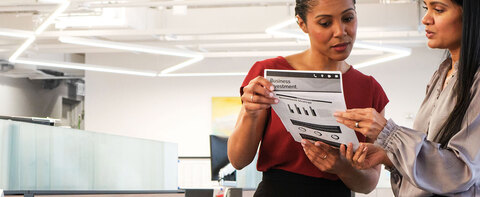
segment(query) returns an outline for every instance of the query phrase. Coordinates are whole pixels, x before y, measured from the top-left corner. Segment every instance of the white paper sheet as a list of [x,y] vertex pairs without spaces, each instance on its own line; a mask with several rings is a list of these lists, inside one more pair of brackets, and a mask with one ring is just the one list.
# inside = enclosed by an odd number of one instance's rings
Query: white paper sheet
[[266,79],[270,81],[274,86],[275,97],[279,99],[279,103],[272,105],[275,112],[280,118],[285,127],[298,143],[303,139],[307,139],[313,141],[321,141],[332,146],[337,147],[343,144],[353,143],[355,149],[358,147],[359,143],[354,131],[342,124],[337,123],[333,113],[336,111],[345,111],[346,107],[343,92],[342,77],[341,72],[321,71],[306,71],[276,70],[266,69],[264,74]]

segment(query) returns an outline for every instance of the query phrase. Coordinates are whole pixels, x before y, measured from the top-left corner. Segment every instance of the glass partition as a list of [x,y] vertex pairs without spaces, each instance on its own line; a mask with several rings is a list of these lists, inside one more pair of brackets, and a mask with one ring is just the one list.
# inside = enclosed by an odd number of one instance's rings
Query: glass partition
[[48,126],[4,120],[0,120],[0,188],[7,190],[174,190],[178,189],[177,172],[178,151],[177,144],[165,142],[111,135],[86,131]]

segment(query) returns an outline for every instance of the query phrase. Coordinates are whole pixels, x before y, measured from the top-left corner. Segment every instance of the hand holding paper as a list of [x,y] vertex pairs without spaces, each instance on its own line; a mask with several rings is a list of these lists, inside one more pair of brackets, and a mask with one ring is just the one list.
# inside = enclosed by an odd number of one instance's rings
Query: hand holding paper
[[355,149],[358,147],[359,142],[354,131],[342,124],[338,123],[333,115],[337,111],[345,111],[346,107],[343,93],[342,76],[340,72],[322,71],[303,71],[281,70],[275,70],[265,69],[265,78],[270,81],[275,88],[274,92],[279,101],[278,104],[271,104],[274,110],[280,118],[285,127],[296,141],[299,142],[303,139],[314,141],[319,141],[335,147],[340,147],[341,144],[345,144],[352,143]]

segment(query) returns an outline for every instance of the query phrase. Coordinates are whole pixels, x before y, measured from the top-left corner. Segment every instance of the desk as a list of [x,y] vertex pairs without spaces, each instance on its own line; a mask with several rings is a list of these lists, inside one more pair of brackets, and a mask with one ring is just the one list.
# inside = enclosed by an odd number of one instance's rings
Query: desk
[[[195,191],[211,191],[210,194],[213,194],[213,189],[187,189],[185,190],[128,190],[118,191],[96,190],[98,191],[90,190],[29,190],[8,190],[4,191],[5,197],[66,197],[189,197],[186,195],[191,195],[197,197],[203,197],[196,195]],[[248,189],[243,190],[240,188],[235,188],[241,190],[241,196],[239,193],[235,193],[236,195],[230,197],[252,197],[255,191],[256,190]]]
[[90,197],[118,197],[116,196],[125,197],[177,197],[181,197],[185,196],[185,191],[181,190],[124,190],[122,191],[118,190],[114,191],[100,190],[95,191],[93,190],[40,190],[5,190],[4,193],[5,197],[18,197],[22,196],[27,197],[33,197],[37,196],[46,197],[76,196],[83,197],[87,196]]

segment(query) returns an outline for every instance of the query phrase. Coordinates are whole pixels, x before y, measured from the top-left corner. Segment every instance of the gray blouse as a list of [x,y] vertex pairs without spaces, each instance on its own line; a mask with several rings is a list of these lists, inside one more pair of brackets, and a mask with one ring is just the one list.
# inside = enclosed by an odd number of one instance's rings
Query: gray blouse
[[453,86],[457,78],[456,73],[442,91],[442,87],[447,73],[451,66],[451,60],[447,59],[440,66],[432,78],[427,88],[426,96],[418,112],[412,129],[407,128],[396,125],[392,120],[388,121],[384,129],[379,135],[375,143],[386,149],[387,155],[394,165],[391,169],[391,182],[393,191],[396,196],[414,197],[419,196],[432,196],[433,193],[448,196],[480,196],[480,77],[478,70],[471,90],[473,98],[464,118],[461,130],[451,138],[447,149],[440,148],[440,144],[433,141],[441,127],[452,111],[456,100],[453,95]]

